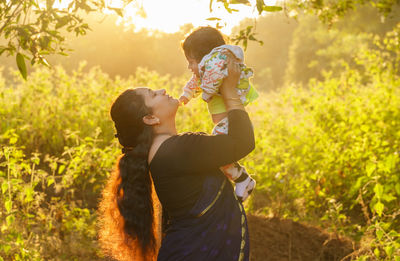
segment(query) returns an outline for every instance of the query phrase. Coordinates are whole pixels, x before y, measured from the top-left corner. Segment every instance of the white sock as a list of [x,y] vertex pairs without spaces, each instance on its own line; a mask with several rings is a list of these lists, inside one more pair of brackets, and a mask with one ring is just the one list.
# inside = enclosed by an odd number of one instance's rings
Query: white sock
[[256,184],[255,180],[253,179],[249,176],[247,176],[247,178],[243,181],[235,184],[235,193],[240,201],[245,201],[251,193],[254,188]]

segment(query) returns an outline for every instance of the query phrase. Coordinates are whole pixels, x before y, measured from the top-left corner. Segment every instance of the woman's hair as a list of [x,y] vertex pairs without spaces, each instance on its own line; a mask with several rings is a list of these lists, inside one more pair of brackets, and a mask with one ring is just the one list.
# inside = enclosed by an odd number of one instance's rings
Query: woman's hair
[[151,256],[155,255],[156,247],[152,181],[149,173],[148,156],[153,137],[152,127],[144,124],[143,117],[151,113],[150,109],[145,105],[143,96],[136,93],[134,89],[128,89],[119,96],[112,105],[110,114],[116,129],[119,142],[124,148],[123,155],[119,157],[116,170],[112,174],[103,192],[99,208],[100,222],[99,238],[103,249],[106,254],[118,260],[152,260]]
[[186,56],[195,59],[199,63],[205,55],[209,53],[213,49],[226,43],[223,36],[220,31],[212,27],[206,26],[208,27],[200,27],[196,29],[187,36],[183,41],[181,45],[183,49]]

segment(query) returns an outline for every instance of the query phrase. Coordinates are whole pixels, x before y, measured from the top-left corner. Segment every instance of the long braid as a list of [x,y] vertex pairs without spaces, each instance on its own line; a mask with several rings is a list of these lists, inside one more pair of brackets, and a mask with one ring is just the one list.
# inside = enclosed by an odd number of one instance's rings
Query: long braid
[[119,161],[119,167],[121,179],[117,194],[119,196],[117,200],[119,210],[125,221],[124,231],[133,238],[137,237],[144,252],[154,247],[154,235],[150,233],[153,222],[153,204],[151,194],[151,182],[147,160],[152,138],[149,132],[144,131],[138,138],[138,144],[130,151],[125,154]]
[[100,242],[105,253],[119,260],[150,260],[150,256],[154,257],[155,249],[154,220],[154,213],[152,195],[152,185],[149,172],[148,159],[149,150],[153,139],[152,128],[143,123],[143,117],[151,113],[150,109],[146,107],[142,96],[136,93],[134,89],[129,89],[120,95],[115,101],[111,108],[111,116],[117,130],[117,136],[124,152],[117,164],[117,170],[110,178],[108,183],[103,191],[103,195],[100,205]]

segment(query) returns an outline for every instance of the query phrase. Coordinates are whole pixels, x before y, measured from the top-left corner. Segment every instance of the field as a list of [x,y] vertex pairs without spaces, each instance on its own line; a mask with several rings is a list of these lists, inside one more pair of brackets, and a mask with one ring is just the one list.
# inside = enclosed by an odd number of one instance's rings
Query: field
[[[326,76],[322,81],[311,80],[307,86],[289,85],[274,92],[262,93],[257,101],[247,107],[253,122],[256,136],[256,149],[241,161],[257,180],[257,189],[245,205],[249,214],[271,218],[279,218],[321,227],[335,236],[352,240],[358,249],[353,259],[364,260],[400,260],[399,210],[400,198],[400,159],[399,155],[400,131],[400,78],[387,70],[377,70],[363,75],[349,69],[339,77]],[[111,78],[97,68],[84,73],[83,66],[68,75],[62,67],[35,70],[25,82],[15,71],[12,79],[0,78],[0,136],[2,147],[0,153],[0,219],[1,223],[0,260],[103,260],[96,239],[96,208],[100,192],[121,151],[114,136],[114,128],[109,116],[110,103],[121,91],[133,86],[148,86],[155,89],[164,88],[176,97],[188,77],[173,77],[139,68],[130,78]],[[204,102],[197,99],[178,111],[177,122],[179,132],[192,131],[211,132],[212,124]]]

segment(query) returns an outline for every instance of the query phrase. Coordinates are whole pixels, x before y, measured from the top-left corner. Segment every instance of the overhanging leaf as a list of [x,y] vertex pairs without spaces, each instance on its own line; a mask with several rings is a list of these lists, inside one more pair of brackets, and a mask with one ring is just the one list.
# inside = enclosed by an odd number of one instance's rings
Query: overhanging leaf
[[39,58],[39,62],[49,68],[51,67],[49,63],[48,62],[44,57],[40,56]]
[[261,14],[263,10],[264,5],[264,1],[262,0],[257,0],[256,4],[258,12],[260,13],[258,14]]
[[215,21],[215,20],[219,21],[222,19],[215,17],[209,17],[211,18],[207,18],[206,20],[211,21]]
[[231,0],[230,3],[231,4],[241,4],[250,5],[250,4],[249,0]]
[[263,10],[267,12],[274,12],[281,11],[282,9],[282,7],[278,6],[263,6]]
[[121,8],[117,8],[109,7],[109,9],[115,11],[119,16],[123,17],[123,12]]
[[17,65],[20,72],[22,76],[26,81],[27,78],[27,71],[25,61],[23,55],[21,53],[17,53],[16,58]]

